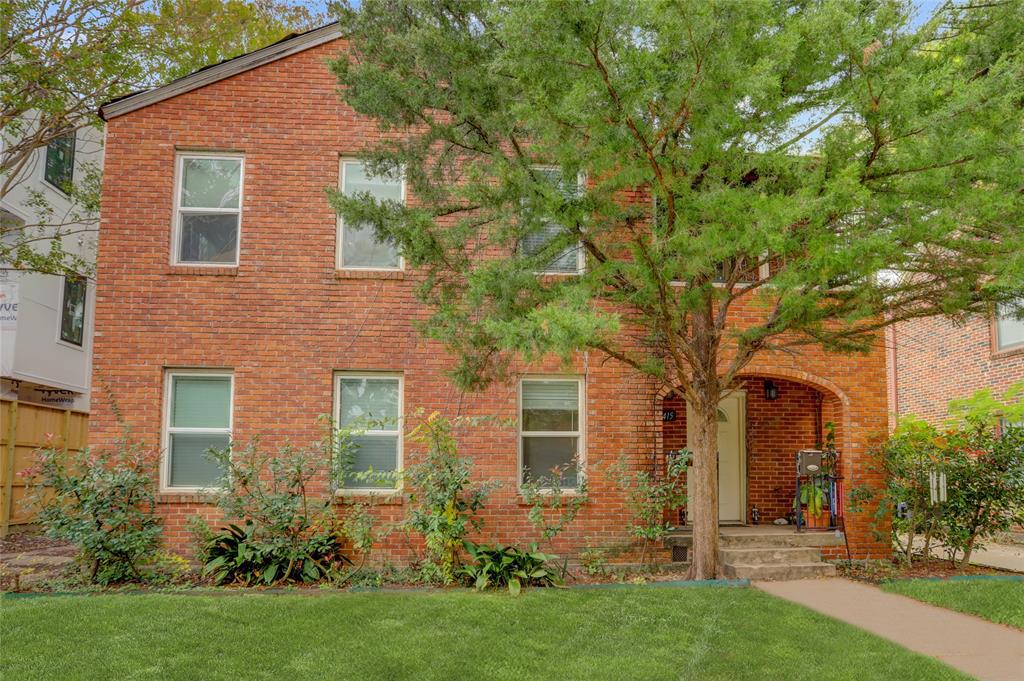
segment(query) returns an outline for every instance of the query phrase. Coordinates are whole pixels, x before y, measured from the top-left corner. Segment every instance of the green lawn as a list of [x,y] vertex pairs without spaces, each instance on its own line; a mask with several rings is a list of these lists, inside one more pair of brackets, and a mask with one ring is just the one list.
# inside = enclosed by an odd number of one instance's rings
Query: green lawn
[[55,597],[0,601],[0,677],[7,679],[282,679],[436,680],[485,679],[692,679],[841,681],[966,679],[957,672],[854,628],[748,588],[629,588],[594,590],[532,590],[515,599],[503,593],[433,592],[336,594],[316,596],[230,595],[226,596],[112,595],[89,597]]
[[965,580],[940,580],[915,579],[893,581],[882,585],[885,590],[943,607],[975,615],[996,622],[1010,625],[1024,629],[1024,581],[979,579]]

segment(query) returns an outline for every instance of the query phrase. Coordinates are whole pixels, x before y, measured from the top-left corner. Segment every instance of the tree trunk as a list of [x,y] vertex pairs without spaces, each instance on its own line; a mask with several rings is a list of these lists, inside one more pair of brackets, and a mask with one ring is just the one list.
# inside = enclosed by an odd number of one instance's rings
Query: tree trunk
[[721,576],[719,557],[718,461],[718,403],[714,401],[692,405],[693,420],[687,423],[687,429],[692,431],[693,465],[688,472],[690,496],[687,503],[688,509],[693,525],[691,565],[688,576],[692,579],[714,579]]

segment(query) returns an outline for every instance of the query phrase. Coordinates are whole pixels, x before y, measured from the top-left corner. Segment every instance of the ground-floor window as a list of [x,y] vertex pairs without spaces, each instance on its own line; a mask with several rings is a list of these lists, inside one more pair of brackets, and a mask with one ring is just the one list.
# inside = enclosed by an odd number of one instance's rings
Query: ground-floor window
[[[392,374],[361,374],[341,373],[336,376],[335,397],[336,411],[335,420],[339,427],[351,430],[352,451],[342,453],[349,458],[346,462],[348,469],[344,483],[345,490],[376,490],[393,488],[396,482],[386,475],[401,469],[402,452],[401,422],[403,377]],[[374,477],[375,473],[386,474],[378,478]]]
[[165,454],[162,470],[162,479],[164,488],[187,489],[202,489],[217,485],[224,472],[207,454],[208,449],[224,449],[230,446],[232,421],[233,378],[231,373],[200,370],[177,370],[168,372],[166,383],[164,448]]
[[578,378],[564,379],[528,378],[520,381],[520,420],[521,481],[542,479],[550,476],[556,470],[561,476],[561,487],[566,489],[577,488],[579,481],[579,467],[583,450],[580,406],[582,402],[583,382]]

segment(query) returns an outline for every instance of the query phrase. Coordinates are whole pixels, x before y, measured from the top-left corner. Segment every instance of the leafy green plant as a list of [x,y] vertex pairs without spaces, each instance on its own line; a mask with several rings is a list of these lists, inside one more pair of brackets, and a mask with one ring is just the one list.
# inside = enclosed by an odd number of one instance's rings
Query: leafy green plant
[[587,547],[580,552],[579,557],[580,564],[585,572],[591,576],[604,575],[607,571],[607,559],[605,550],[598,547]]
[[618,484],[627,494],[627,505],[633,515],[627,529],[631,535],[642,542],[640,561],[641,565],[645,564],[650,543],[660,540],[670,531],[670,526],[664,519],[665,512],[679,507],[686,503],[686,484],[684,476],[690,456],[688,450],[681,450],[667,457],[664,473],[641,470],[636,471],[630,470],[626,459],[620,460],[615,470]]
[[467,541],[463,544],[472,561],[462,569],[479,591],[491,587],[506,587],[512,595],[518,595],[523,586],[552,586],[558,583],[555,572],[548,566],[558,557],[541,552],[536,544],[532,544],[525,550],[512,546],[497,545],[493,546],[480,545]]
[[296,581],[309,582],[328,577],[344,564],[352,563],[342,552],[339,523],[334,510],[334,494],[338,484],[333,461],[334,435],[327,435],[317,448],[297,449],[287,444],[271,455],[262,449],[257,438],[241,449],[209,452],[225,472],[222,485],[216,493],[216,502],[226,517],[242,521],[244,525],[230,524],[204,543],[204,573],[213,576],[216,583],[275,584]]
[[[578,468],[578,462],[574,461],[566,465],[555,467],[549,474],[535,478],[527,477],[521,488],[521,493],[525,502],[530,505],[528,519],[533,527],[540,531],[542,540],[549,548],[555,537],[573,522],[583,507],[589,500],[586,480],[581,477],[575,489],[566,491],[564,483],[567,471]],[[568,574],[568,563],[566,559],[560,566],[560,578],[564,580]]]
[[802,505],[806,506],[808,513],[816,518],[821,517],[825,505],[828,501],[828,494],[824,487],[825,482],[822,478],[815,476],[814,478],[801,484],[799,490],[799,494],[794,501],[794,511],[799,512]]
[[[895,544],[908,564],[912,561],[916,537],[924,536],[923,556],[929,556],[934,541],[945,545],[952,561],[967,565],[973,551],[989,538],[1024,520],[1024,429],[1004,422],[1024,415],[1023,387],[1018,383],[999,398],[987,390],[980,391],[972,397],[951,402],[950,411],[954,417],[944,431],[913,417],[904,417],[890,438],[874,453],[887,484],[879,495],[863,488],[852,492],[859,503],[877,501],[876,528],[889,527]],[[947,499],[933,503],[930,491],[929,473],[945,474]]]
[[286,581],[315,582],[328,576],[336,567],[337,561],[351,562],[340,553],[340,544],[334,535],[318,534],[309,538],[297,549],[293,543],[286,549],[281,543],[270,541],[262,534],[260,526],[249,520],[241,527],[235,524],[230,524],[214,537],[206,547],[206,560],[202,574],[212,577],[216,584],[236,583],[248,586],[256,584],[269,585]]
[[155,499],[157,484],[157,453],[125,436],[109,449],[90,449],[79,451],[53,447],[37,451],[35,464],[21,474],[29,480],[29,503],[38,510],[38,519],[48,535],[74,544],[79,552],[79,558],[87,566],[90,582],[104,584],[144,578],[139,565],[158,550],[162,526],[155,512]]
[[427,448],[423,460],[405,469],[404,478],[410,485],[409,510],[404,526],[424,537],[426,546],[426,559],[420,567],[424,581],[450,584],[457,579],[464,540],[470,531],[482,529],[483,521],[478,514],[495,483],[471,481],[472,460],[459,456],[457,441],[453,434],[454,427],[471,419],[450,420],[435,412],[423,419],[420,411],[419,422],[406,436],[407,440]]

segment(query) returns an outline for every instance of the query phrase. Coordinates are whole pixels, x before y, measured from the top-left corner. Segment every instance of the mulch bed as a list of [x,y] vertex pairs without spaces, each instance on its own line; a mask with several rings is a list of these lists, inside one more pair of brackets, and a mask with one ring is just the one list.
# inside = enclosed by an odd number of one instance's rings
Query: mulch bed
[[43,555],[62,555],[71,556],[75,555],[74,547],[68,543],[48,537],[38,532],[23,531],[13,533],[0,540],[0,561],[9,554],[14,555],[28,553]]
[[837,565],[840,574],[846,577],[875,584],[896,579],[933,578],[947,578],[955,576],[998,575],[1012,575],[1017,573],[981,566],[971,565],[961,568],[953,565],[950,561],[934,558],[926,560],[918,556],[910,567],[901,562],[889,561],[875,561],[855,562],[851,567],[842,562]]

